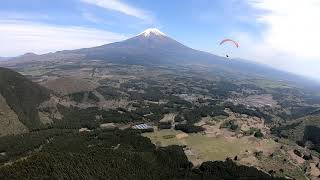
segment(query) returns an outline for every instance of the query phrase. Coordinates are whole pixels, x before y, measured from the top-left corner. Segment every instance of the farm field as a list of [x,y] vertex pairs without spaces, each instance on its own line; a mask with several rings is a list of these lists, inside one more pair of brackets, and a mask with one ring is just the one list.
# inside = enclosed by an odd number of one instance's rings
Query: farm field
[[235,156],[244,155],[255,151],[259,151],[263,149],[267,152],[270,152],[274,149],[278,147],[278,144],[271,139],[258,140],[253,137],[245,137],[241,138],[231,137],[208,137],[200,133],[194,134],[189,134],[183,138],[179,138],[179,135],[184,134],[183,132],[174,130],[162,130],[151,133],[144,133],[143,136],[150,138],[153,143],[160,146],[179,145],[185,145],[186,147],[187,154],[191,161],[195,160],[194,158],[200,159],[201,161],[218,160],[224,160],[227,158],[234,158]]
[[179,145],[184,146],[185,153],[190,161],[196,166],[197,166],[206,161],[223,161],[227,158],[233,159],[240,164],[257,167],[266,172],[273,170],[278,176],[287,177],[292,177],[298,179],[306,179],[303,171],[300,166],[297,166],[294,161],[290,159],[289,155],[284,151],[280,149],[281,145],[272,139],[260,139],[250,136],[239,137],[241,138],[227,136],[209,137],[203,133],[189,134],[185,134],[184,132],[171,129],[169,130],[160,130],[150,133],[144,133],[143,136],[150,138],[153,143],[158,146],[164,147],[172,145]]

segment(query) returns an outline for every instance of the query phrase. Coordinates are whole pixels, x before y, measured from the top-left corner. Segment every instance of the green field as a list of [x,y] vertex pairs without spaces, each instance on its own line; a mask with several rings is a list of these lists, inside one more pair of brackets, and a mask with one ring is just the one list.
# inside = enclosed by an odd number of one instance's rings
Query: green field
[[165,138],[172,135],[173,136],[178,135],[176,134],[182,133],[182,131],[170,130],[160,130],[162,131],[157,131],[150,133],[145,133],[142,135],[151,139],[151,140],[154,144],[158,144],[163,147],[171,145],[184,145],[183,142],[182,142],[175,137],[173,138]]
[[[293,162],[289,161],[284,162],[284,159],[288,159],[287,155],[280,153],[279,148],[279,144],[272,139],[268,139],[257,141],[251,141],[249,137],[239,138],[232,138],[220,137],[216,138],[212,137],[208,137],[200,133],[196,134],[189,134],[189,136],[178,140],[175,136],[184,132],[173,130],[162,130],[160,131],[156,131],[152,133],[144,133],[143,136],[150,138],[153,143],[159,146],[180,145],[185,145],[195,153],[191,155],[187,153],[186,154],[191,162],[199,162],[220,160],[224,160],[229,157],[229,158],[233,158],[237,156],[241,158],[250,157],[257,160],[257,162],[251,161],[252,165],[257,166],[261,169],[267,172],[270,170],[274,170],[278,176],[286,176],[293,177],[297,179],[305,179],[302,169],[295,165]],[[255,159],[253,153],[260,150],[262,150],[269,153],[274,152],[274,157],[272,158],[268,155],[262,155]],[[284,172],[280,172],[280,168],[284,170]],[[247,154],[246,151],[252,152]]]
[[[173,138],[165,138],[171,135],[176,135],[183,132],[172,130],[164,130],[158,131],[152,133],[148,133],[142,134],[146,137],[150,138],[153,143],[159,145],[163,146],[174,145],[185,145],[195,151],[200,159],[205,161],[212,160],[224,160],[229,157],[232,158],[238,155],[242,154],[246,152],[246,150],[251,151],[255,151],[256,147],[255,143],[250,141],[246,138],[235,139],[222,137],[216,138],[210,137],[200,134],[189,134],[189,136],[180,140],[175,137]],[[272,140],[268,140],[262,144],[260,148],[265,149],[269,149],[275,147],[276,143]],[[194,158],[192,157],[189,156],[189,158]]]
[[256,79],[251,81],[253,82],[253,83],[263,88],[272,88],[270,89],[279,88],[292,88],[292,86],[290,86],[287,84],[283,82],[278,81],[274,81],[263,79]]

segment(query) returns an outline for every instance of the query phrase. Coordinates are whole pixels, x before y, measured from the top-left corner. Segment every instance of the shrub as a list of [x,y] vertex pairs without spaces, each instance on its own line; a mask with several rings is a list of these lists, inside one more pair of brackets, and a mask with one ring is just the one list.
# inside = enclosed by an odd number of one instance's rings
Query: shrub
[[200,126],[191,125],[187,124],[177,124],[179,125],[175,125],[175,130],[180,130],[186,133],[196,133],[204,131],[204,130],[205,129]]
[[293,150],[295,151],[293,151],[297,156],[302,157],[302,156],[301,152],[295,149]]
[[255,132],[254,136],[257,138],[261,138],[265,135],[261,132],[260,128],[257,132]]

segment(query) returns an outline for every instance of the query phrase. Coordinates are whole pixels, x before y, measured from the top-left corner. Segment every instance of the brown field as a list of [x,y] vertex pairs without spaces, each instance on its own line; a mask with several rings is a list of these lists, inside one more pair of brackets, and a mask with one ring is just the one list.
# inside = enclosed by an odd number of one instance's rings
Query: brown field
[[87,91],[91,91],[98,87],[99,84],[96,83],[89,80],[84,79],[80,79],[76,77],[63,77],[52,80],[48,80],[50,81],[44,83],[43,86],[47,87],[48,89],[52,90],[57,93],[64,95],[73,93]]

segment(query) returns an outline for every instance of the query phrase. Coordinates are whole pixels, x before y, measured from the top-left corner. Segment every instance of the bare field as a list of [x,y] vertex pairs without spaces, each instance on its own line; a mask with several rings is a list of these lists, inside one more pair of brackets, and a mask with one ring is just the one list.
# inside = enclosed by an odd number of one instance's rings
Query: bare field
[[89,80],[82,79],[74,77],[63,77],[53,80],[51,80],[43,84],[46,88],[50,89],[57,93],[64,95],[73,93],[87,91],[91,91],[98,87],[98,84],[93,82]]
[[266,107],[264,106],[273,107],[278,107],[277,103],[273,98],[271,94],[263,94],[261,95],[251,95],[243,98],[239,98],[233,99],[231,101],[236,104],[242,104],[247,106],[256,107]]

